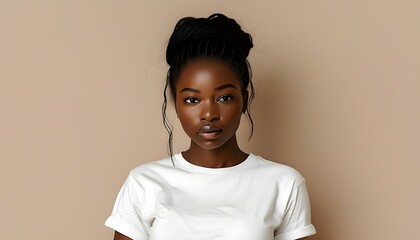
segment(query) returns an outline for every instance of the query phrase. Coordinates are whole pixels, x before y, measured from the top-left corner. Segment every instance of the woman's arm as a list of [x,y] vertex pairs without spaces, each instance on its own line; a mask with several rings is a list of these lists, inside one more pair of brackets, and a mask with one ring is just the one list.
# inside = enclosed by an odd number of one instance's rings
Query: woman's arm
[[116,231],[115,231],[114,235],[114,239],[112,240],[132,240],[132,239]]

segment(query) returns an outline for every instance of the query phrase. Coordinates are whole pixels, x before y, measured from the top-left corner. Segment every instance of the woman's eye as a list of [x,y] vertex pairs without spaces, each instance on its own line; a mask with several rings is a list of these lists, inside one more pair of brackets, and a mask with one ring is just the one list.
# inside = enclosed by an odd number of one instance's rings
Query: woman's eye
[[224,95],[220,97],[219,96],[218,101],[220,101],[224,102],[229,101],[233,99],[233,97],[229,95]]
[[191,97],[187,97],[189,98],[184,99],[184,102],[191,104],[198,103],[199,102],[197,98]]

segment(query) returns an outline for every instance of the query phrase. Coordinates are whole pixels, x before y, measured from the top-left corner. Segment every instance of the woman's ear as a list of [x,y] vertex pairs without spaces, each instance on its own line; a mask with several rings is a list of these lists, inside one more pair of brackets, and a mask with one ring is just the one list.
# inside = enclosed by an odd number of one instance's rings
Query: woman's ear
[[247,109],[248,105],[248,92],[246,89],[242,94],[243,100],[243,104],[242,113],[245,113]]

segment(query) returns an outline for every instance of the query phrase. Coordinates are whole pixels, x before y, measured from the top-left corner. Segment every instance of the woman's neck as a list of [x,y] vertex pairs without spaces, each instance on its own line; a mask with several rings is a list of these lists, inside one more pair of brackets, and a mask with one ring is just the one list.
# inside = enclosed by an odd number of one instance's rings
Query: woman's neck
[[247,158],[248,154],[244,153],[239,147],[237,143],[236,136],[233,136],[230,140],[220,147],[215,149],[205,149],[191,141],[190,148],[182,153],[183,157],[189,162],[195,165],[211,168],[218,168],[229,167],[234,166],[239,164]]

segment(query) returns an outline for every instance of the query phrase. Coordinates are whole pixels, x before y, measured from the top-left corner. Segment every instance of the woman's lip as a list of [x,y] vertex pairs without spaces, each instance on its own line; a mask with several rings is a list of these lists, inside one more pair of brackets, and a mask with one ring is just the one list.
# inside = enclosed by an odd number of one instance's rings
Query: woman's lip
[[202,127],[199,131],[199,133],[208,133],[219,132],[223,130],[218,127],[213,125],[206,125]]
[[218,130],[220,131],[204,132],[198,132],[199,135],[205,138],[210,139],[217,137],[222,131],[223,130]]

